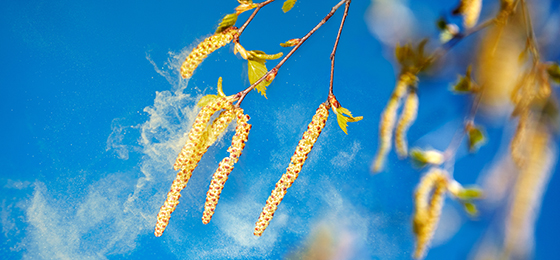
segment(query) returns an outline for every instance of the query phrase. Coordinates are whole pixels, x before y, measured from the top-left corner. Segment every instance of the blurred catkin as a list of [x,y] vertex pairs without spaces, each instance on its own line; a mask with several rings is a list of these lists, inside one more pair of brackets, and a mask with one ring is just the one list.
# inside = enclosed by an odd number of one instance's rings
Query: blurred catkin
[[408,87],[416,81],[416,76],[409,73],[404,73],[400,75],[393,92],[384,111],[381,116],[379,127],[379,147],[374,162],[372,170],[374,172],[378,172],[382,170],[386,157],[391,148],[392,137],[397,115],[397,111],[400,105],[401,100],[407,92]]
[[397,154],[402,158],[407,157],[408,153],[408,147],[406,137],[407,131],[411,124],[415,121],[417,114],[419,102],[418,97],[415,90],[410,90],[405,100],[402,112],[396,127],[395,134],[395,143]]
[[418,186],[414,195],[415,205],[415,210],[413,220],[413,231],[416,237],[416,247],[413,256],[416,259],[421,259],[424,255],[436,229],[440,218],[445,193],[447,189],[448,178],[446,173],[440,169],[436,168],[432,168],[422,179]]

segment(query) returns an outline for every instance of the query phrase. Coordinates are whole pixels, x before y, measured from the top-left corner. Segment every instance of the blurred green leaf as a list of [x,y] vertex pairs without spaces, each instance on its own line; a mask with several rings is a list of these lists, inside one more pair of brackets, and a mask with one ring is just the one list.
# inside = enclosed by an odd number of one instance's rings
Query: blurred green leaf
[[452,91],[456,93],[457,94],[463,94],[470,93],[474,90],[473,85],[474,85],[471,78],[471,71],[472,69],[470,65],[468,66],[465,76],[459,76],[458,82],[452,87]]
[[218,26],[216,33],[218,33],[222,32],[228,28],[234,26],[238,17],[239,16],[235,13],[231,14],[229,14],[224,17]]
[[483,196],[483,190],[477,187],[468,187],[470,188],[465,188],[460,191],[459,192],[457,195],[458,198],[462,200],[468,200],[481,199]]
[[551,79],[558,84],[560,84],[560,67],[558,63],[556,62],[554,62],[554,63],[548,66],[547,71]]
[[475,217],[479,215],[479,213],[475,205],[471,202],[464,202],[463,205],[465,210],[471,217]]
[[283,4],[283,5],[282,9],[284,13],[285,13],[291,10],[297,1],[298,0],[286,0]]
[[437,25],[438,30],[442,31],[446,30],[447,24],[448,23],[443,16],[440,16],[436,22],[436,27]]
[[420,168],[424,167],[428,162],[426,157],[425,156],[423,151],[418,148],[412,148],[410,152],[410,157],[414,166]]
[[471,152],[475,152],[478,148],[484,144],[486,139],[484,134],[480,127],[473,126],[469,128],[468,133],[468,141],[469,151]]

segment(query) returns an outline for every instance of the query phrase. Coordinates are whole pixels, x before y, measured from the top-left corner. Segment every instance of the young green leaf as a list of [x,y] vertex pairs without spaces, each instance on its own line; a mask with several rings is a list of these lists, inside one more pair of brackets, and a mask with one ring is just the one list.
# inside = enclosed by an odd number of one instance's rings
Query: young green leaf
[[[259,79],[267,73],[267,69],[265,65],[265,60],[257,59],[249,59],[248,62],[248,75],[250,84],[253,84]],[[267,81],[263,80],[262,82],[257,85],[255,89],[262,95],[266,98],[266,88],[270,83],[269,81],[267,85]]]
[[547,71],[551,79],[558,84],[560,84],[560,67],[558,63],[554,62],[554,63],[548,66]]
[[468,128],[468,141],[469,151],[472,152],[476,152],[477,149],[484,144],[486,139],[484,134],[480,127],[472,126]]
[[474,203],[470,202],[463,202],[463,205],[465,210],[471,217],[475,217],[478,216],[479,213]]
[[286,0],[283,4],[283,5],[282,9],[284,13],[285,13],[292,9],[295,4],[298,1],[296,0]]
[[452,87],[452,91],[458,94],[464,94],[473,92],[474,88],[474,83],[472,82],[471,75],[471,66],[469,66],[464,77],[463,76],[459,76],[458,82]]
[[197,106],[202,107],[206,106],[207,104],[217,98],[219,97],[216,95],[206,95],[202,97],[197,104]]
[[457,197],[461,200],[469,200],[482,199],[484,195],[482,189],[481,189],[477,187],[471,187],[467,188],[464,188],[459,191],[457,195]]
[[294,38],[296,39],[292,39],[280,44],[283,47],[292,47],[299,43],[300,39],[298,38]]
[[275,54],[270,55],[265,53],[266,52],[255,50],[248,52],[253,59],[268,60],[278,59],[278,58],[282,57],[283,53],[282,52]]
[[415,167],[421,168],[425,166],[426,164],[439,165],[443,163],[445,159],[444,155],[439,151],[435,150],[422,150],[418,148],[413,148],[410,152],[410,156],[413,163]]
[[238,17],[239,16],[235,13],[231,14],[229,14],[224,17],[218,26],[216,33],[219,33],[230,27],[234,26]]
[[341,107],[335,108],[333,105],[333,109],[337,116],[337,121],[339,125],[339,126],[347,135],[347,126],[348,122],[356,122],[361,120],[364,118],[361,116],[357,117],[353,117],[351,113],[348,109]]

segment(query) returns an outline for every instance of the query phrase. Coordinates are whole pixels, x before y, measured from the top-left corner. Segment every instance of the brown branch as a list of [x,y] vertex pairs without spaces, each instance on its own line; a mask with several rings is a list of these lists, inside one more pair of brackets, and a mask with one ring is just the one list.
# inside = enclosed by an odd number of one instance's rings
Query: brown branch
[[331,11],[327,15],[310,31],[304,36],[300,40],[292,49],[275,67],[270,70],[250,86],[244,90],[236,94],[239,96],[239,99],[235,106],[239,107],[241,103],[244,99],[246,95],[265,79],[269,75],[277,72],[279,68],[283,65],[304,42],[323,25],[333,16],[337,9],[345,3],[351,0],[341,0],[339,3],[332,7]]
[[276,0],[268,0],[266,1],[258,4],[258,5],[255,9],[251,15],[245,22],[238,30],[238,36],[242,34],[242,33],[248,25],[253,19],[259,11],[261,8],[274,1]]
[[345,23],[346,18],[348,14],[349,7],[351,2],[351,0],[350,0],[346,2],[344,14],[342,18],[338,33],[336,39],[332,52],[330,56],[331,62],[331,70],[330,79],[329,96],[330,96],[334,95],[333,90],[334,69],[335,55],[338,45],[342,30]]

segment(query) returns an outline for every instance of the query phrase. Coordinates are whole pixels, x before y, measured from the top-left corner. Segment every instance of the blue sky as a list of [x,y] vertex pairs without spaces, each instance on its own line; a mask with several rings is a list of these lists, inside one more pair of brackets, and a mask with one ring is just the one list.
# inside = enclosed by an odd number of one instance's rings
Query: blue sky
[[[231,44],[211,54],[198,68],[190,81],[181,79],[177,69],[190,50],[214,31],[220,19],[235,8],[236,0],[217,4],[204,1],[5,1],[0,4],[0,84],[3,93],[0,103],[2,149],[0,178],[1,222],[0,253],[7,259],[278,259],[302,249],[314,234],[331,234],[337,251],[354,259],[409,259],[415,246],[410,223],[413,210],[412,193],[423,172],[412,168],[409,161],[400,161],[394,153],[389,154],[386,170],[379,175],[370,175],[369,167],[377,148],[378,121],[394,85],[396,72],[391,47],[378,40],[372,28],[372,10],[368,1],[353,1],[336,56],[334,92],[342,105],[364,120],[349,125],[347,136],[339,129],[333,113],[294,185],[289,189],[272,222],[261,238],[252,236],[252,229],[271,190],[285,170],[296,145],[319,104],[327,99],[330,68],[330,55],[343,9],[309,39],[280,70],[267,92],[268,100],[254,92],[249,94],[242,105],[253,126],[244,152],[227,182],[213,219],[207,226],[201,223],[205,195],[213,172],[226,153],[233,131],[229,131],[204,157],[186,188],[163,236],[156,239],[153,233],[157,213],[175,176],[172,165],[197,112],[196,102],[204,94],[215,94],[218,77],[222,77],[225,94],[234,94],[248,86],[246,61],[234,55]],[[465,69],[460,61],[435,78],[420,79],[420,113],[408,136],[412,145],[445,149],[464,116],[469,101],[466,97],[453,95],[447,89]],[[299,1],[293,9],[284,15],[279,1],[264,7],[240,38],[247,50],[261,50],[268,53],[289,52],[278,43],[302,36],[320,21],[338,1]],[[489,230],[495,230],[502,210],[483,203],[481,217],[475,221],[469,219],[456,201],[447,198],[440,227],[448,232],[438,232],[427,259],[466,259],[472,254]],[[483,183],[485,177],[502,157],[514,127],[505,118],[480,120],[487,130],[489,141],[476,155],[458,152],[454,176],[462,184]],[[558,251],[554,238],[560,231],[557,189],[548,189],[543,197],[541,213],[535,228],[535,259],[545,259]],[[449,12],[455,4],[442,1],[411,1],[407,10],[411,16],[409,37],[438,37],[433,24],[441,12]],[[475,44],[476,36],[466,40],[450,53],[450,63],[466,57]],[[558,2],[539,1],[552,14],[558,15]],[[547,59],[559,61],[559,53],[552,48],[543,48]],[[560,180],[553,165],[548,187],[556,187]],[[549,29],[536,21],[537,33],[550,31],[558,39],[558,29]],[[241,14],[238,24],[250,15]],[[268,61],[269,69],[277,62]]]

